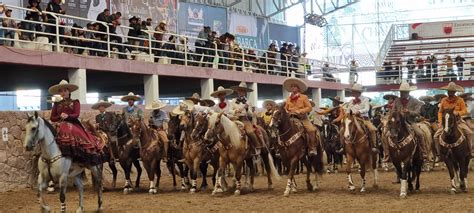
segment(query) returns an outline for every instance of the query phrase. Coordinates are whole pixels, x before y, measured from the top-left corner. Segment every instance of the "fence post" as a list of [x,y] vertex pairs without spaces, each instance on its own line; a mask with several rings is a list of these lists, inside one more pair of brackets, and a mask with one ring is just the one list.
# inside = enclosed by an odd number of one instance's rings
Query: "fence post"
[[245,66],[245,52],[241,47],[242,62],[241,67],[241,71],[244,72]]
[[185,53],[184,57],[185,61],[185,66],[188,66],[188,49],[187,44],[188,40],[186,36],[184,36],[185,40],[184,45],[183,43],[184,47],[184,55]]
[[57,49],[56,47],[56,52],[60,52],[60,44],[59,29],[59,17],[55,15],[52,16],[54,17],[56,21],[55,20],[56,27],[55,25],[56,31],[56,43]]
[[111,51],[110,36],[110,29],[108,25],[106,24],[105,24],[107,31],[107,50],[108,58],[112,57],[111,56]]
[[149,45],[148,43],[149,51],[149,55],[151,56],[149,56],[151,60],[152,63],[154,63],[155,59],[154,61],[154,57],[152,47],[153,46],[152,43],[152,38],[151,33],[150,31],[146,31],[148,32],[148,37]]
[[269,74],[268,63],[268,50],[265,54],[265,60],[266,72],[267,76]]

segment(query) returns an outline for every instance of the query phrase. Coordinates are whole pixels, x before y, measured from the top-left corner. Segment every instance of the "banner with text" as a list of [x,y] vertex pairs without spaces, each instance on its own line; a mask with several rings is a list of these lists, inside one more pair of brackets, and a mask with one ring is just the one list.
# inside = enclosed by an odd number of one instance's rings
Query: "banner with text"
[[420,23],[416,23],[410,24],[409,30],[409,34],[417,33],[419,39],[424,38],[454,37],[459,36],[470,36],[474,35],[474,20],[464,20],[460,21],[450,21],[440,22]]
[[237,43],[239,43],[241,47],[247,48],[266,49],[268,45],[268,23],[266,19],[249,16],[242,15],[235,13],[230,13],[229,18],[230,16],[230,20],[229,29],[230,33],[235,35]]

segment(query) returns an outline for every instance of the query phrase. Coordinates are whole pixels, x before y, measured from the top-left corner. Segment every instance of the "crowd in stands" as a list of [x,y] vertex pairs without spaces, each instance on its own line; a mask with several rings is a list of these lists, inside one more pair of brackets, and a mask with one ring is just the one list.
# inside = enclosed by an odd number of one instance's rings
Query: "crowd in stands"
[[[280,72],[298,72],[302,74],[310,70],[306,57],[306,53],[301,53],[300,48],[291,43],[283,43],[279,50],[276,43],[270,44],[267,50],[258,53],[252,49],[245,50],[238,44],[234,35],[227,33],[219,35],[208,26],[204,26],[194,44],[194,48],[190,49],[188,38],[183,36],[176,36],[168,31],[166,21],[162,21],[154,28],[152,18],[143,19],[134,16],[129,19],[127,36],[119,36],[116,31],[121,24],[122,12],[111,13],[107,8],[97,16],[97,22],[87,23],[85,28],[78,23],[68,26],[61,19],[59,30],[62,51],[70,53],[104,57],[108,55],[108,41],[110,41],[110,49],[117,58],[132,58],[139,54],[153,54],[155,62],[178,64],[185,64],[185,58],[188,65],[211,67],[216,67],[220,69],[225,69],[250,72],[267,73],[276,74]],[[10,19],[12,11],[8,9],[2,18],[2,24],[4,28],[0,28],[0,45],[13,46],[15,33],[19,33],[19,39],[33,41],[38,37],[47,37],[50,43],[56,43],[56,18],[48,13],[44,13],[40,5],[41,0],[29,0],[28,10],[25,15],[25,21],[18,23]],[[61,0],[50,0],[45,11],[58,14],[66,14],[61,5]],[[32,31],[34,32],[25,32],[24,30]]]

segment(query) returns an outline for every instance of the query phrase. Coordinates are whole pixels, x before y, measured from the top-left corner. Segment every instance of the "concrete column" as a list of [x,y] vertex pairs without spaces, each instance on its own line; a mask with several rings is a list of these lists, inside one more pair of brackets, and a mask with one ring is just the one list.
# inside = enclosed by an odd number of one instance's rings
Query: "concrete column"
[[145,104],[145,105],[149,105],[150,104],[154,101],[159,99],[159,82],[158,75],[145,75],[144,78],[144,89],[145,95],[144,93],[145,100],[144,98]]
[[69,69],[68,72],[69,83],[75,84],[79,87],[77,91],[72,92],[71,97],[73,99],[78,99],[81,103],[85,104],[86,102],[87,86],[86,69]]
[[345,99],[345,90],[339,90],[341,91],[337,91],[337,96],[339,96],[341,101],[346,102],[344,101]]
[[258,84],[256,83],[250,83],[249,86],[251,87],[248,87],[254,91],[250,93],[249,92],[248,98],[251,104],[252,103],[256,108],[258,104]]
[[200,83],[201,87],[201,98],[204,99],[211,99],[210,93],[211,94],[214,90],[214,82],[212,78],[208,78],[210,79],[201,79]]
[[319,108],[321,103],[321,99],[322,89],[320,88],[313,88],[312,91],[312,100],[315,104],[315,107]]

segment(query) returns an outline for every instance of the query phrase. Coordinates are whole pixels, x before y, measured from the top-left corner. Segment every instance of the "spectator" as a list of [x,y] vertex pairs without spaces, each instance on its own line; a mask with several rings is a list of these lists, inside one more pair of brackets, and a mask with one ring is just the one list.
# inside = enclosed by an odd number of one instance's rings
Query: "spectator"
[[424,74],[424,60],[420,57],[418,57],[416,61],[417,68],[416,75],[417,80],[421,78]]
[[227,64],[229,64],[230,58],[230,51],[231,49],[229,41],[230,39],[231,34],[227,33],[225,33],[219,37],[218,49],[223,50],[219,52],[220,57],[219,58],[219,69],[223,69],[227,70],[228,68]]
[[392,63],[389,61],[387,61],[383,63],[384,70],[383,74],[384,78],[384,80],[388,80],[390,81],[392,77],[391,74],[392,76],[392,69],[393,71]]
[[[122,37],[118,36],[116,32],[117,27],[121,25],[120,20],[122,16],[121,12],[117,12],[109,16],[111,17],[108,19],[110,21],[109,26],[108,24],[109,28],[111,47],[111,50],[115,48],[117,48],[118,51],[122,53],[124,53],[124,46],[120,44],[123,42]],[[123,54],[121,54],[120,53],[119,58],[123,58],[127,57]]]
[[277,49],[275,43],[271,43],[269,46],[267,51],[262,55],[261,59],[261,63],[265,66],[264,69],[266,69],[268,68],[269,73],[272,74],[271,70],[272,71],[276,70],[276,59],[278,50]]
[[[455,59],[456,64],[457,68],[457,74],[460,76],[463,76],[463,70],[465,59],[459,55],[457,55],[457,57]],[[462,81],[462,77],[461,78]]]
[[428,79],[431,79],[432,62],[431,56],[428,56],[425,61],[426,71],[426,75],[424,76]]
[[323,78],[323,80],[327,81],[331,81],[336,82],[336,80],[334,76],[330,73],[330,68],[328,63],[325,63],[322,68]]
[[353,59],[352,61],[351,59],[350,67],[349,82],[350,84],[354,84],[358,82],[358,75],[357,70],[358,66],[357,62]]
[[198,35],[198,39],[195,42],[196,54],[196,61],[200,62],[202,57],[205,52],[205,48],[204,50],[203,47],[206,47],[206,41],[208,41],[209,35],[211,31],[209,26],[204,26],[204,28],[200,31]]
[[288,45],[287,43],[283,43],[282,48],[281,46],[279,53],[280,51],[280,57],[282,69],[283,72],[287,72],[288,68],[287,62],[289,57],[288,54]]
[[7,39],[12,39],[10,40],[5,40],[4,44],[5,44],[8,46],[13,46],[14,44],[13,40],[15,36],[15,28],[17,28],[17,26],[16,22],[12,19],[11,18],[12,11],[11,9],[8,9],[5,11],[5,15],[3,19],[2,20],[2,26],[8,28],[13,28],[11,29],[4,29],[4,33],[3,37]]
[[[133,29],[129,29],[128,34],[128,41],[130,45],[139,46],[143,46],[143,41],[135,38],[138,38],[143,35],[141,35],[141,26],[137,17],[133,16],[133,17],[129,19],[129,27]],[[128,51],[134,50],[137,50],[137,47],[131,47],[131,50]]]
[[433,76],[434,77],[438,77],[438,69],[437,71],[438,65],[438,61],[436,57],[433,53],[431,53],[431,57],[430,59],[432,68]]
[[[257,71],[257,70],[259,66],[259,60],[256,55],[254,50],[252,49],[248,49],[246,54],[245,55],[245,68],[246,66],[248,70],[251,70],[248,72],[253,72]],[[259,69],[258,72],[260,72]]]
[[402,74],[402,65],[403,67],[402,63],[401,58],[398,58],[395,65],[395,72],[392,73],[392,75],[395,81],[398,83],[399,78],[401,78]]
[[[447,75],[450,76],[454,77],[454,80],[456,80],[456,75],[453,70],[453,61],[451,57],[451,56],[447,55],[449,56],[446,56],[445,62],[447,69]],[[453,78],[449,78],[451,82],[452,79]]]
[[413,59],[414,58],[409,58],[407,62],[406,66],[408,70],[408,82],[411,82],[412,80],[415,67],[415,65]]
[[152,26],[152,19],[151,18],[147,18],[146,23],[146,29],[149,31],[153,31],[154,30]]
[[[41,20],[42,11],[40,6],[39,5],[37,0],[29,0],[29,6],[28,4],[27,8],[34,11],[27,11],[26,14],[25,20],[29,21],[40,22]],[[41,32],[42,30],[41,24],[28,22],[25,21],[22,27],[22,28],[26,30],[33,31]],[[33,33],[28,32],[24,32],[22,37],[25,39],[31,40],[33,41],[35,37]]]
[[[163,47],[163,37],[164,35],[167,31],[166,27],[167,25],[165,21],[161,21],[158,26],[156,26],[154,30],[155,32],[153,35],[153,36],[156,41],[156,43],[152,45],[154,46],[152,47],[157,48],[153,51],[155,56],[162,56],[162,53],[160,49],[164,48]],[[155,62],[159,62],[159,58],[157,58],[156,57]]]
[[[162,54],[167,57],[171,59],[175,58],[176,56],[176,37],[173,35],[172,35],[168,38],[168,42],[163,45],[163,48],[164,50]],[[176,60],[171,60],[171,63],[174,64],[175,64]],[[168,50],[170,51],[167,51]]]
[[214,59],[216,54],[215,48],[216,49],[218,45],[217,33],[216,31],[212,31],[210,34],[208,39],[206,43],[206,47],[210,48],[206,51],[207,58],[206,56],[205,61],[208,63],[204,65],[206,66],[209,67],[212,67],[214,63]]
[[[97,18],[96,20],[100,22],[110,23],[112,22],[111,19],[111,17],[109,9],[104,9],[104,11],[98,14]],[[102,32],[107,33],[107,29],[105,25],[102,23],[99,26],[99,30]]]
[[294,44],[290,44],[289,47],[289,53],[291,56],[290,60],[291,62],[291,71],[296,72],[298,68],[298,64],[300,56],[300,47],[295,47],[295,45]]
[[305,51],[304,54],[303,52],[299,58],[298,64],[299,63],[298,67],[298,71],[303,74],[306,73],[308,75],[312,74],[311,73],[311,68],[307,58],[306,59],[307,54]]
[[[46,10],[48,12],[60,14],[65,14],[66,12],[61,8],[60,4],[61,0],[51,0],[48,4]],[[48,14],[47,15],[47,21],[49,25],[46,26],[46,32],[50,33],[51,34],[56,34],[56,30],[55,23],[56,25],[56,20],[52,15]],[[59,33],[60,35],[64,35],[64,29],[63,27],[59,27]],[[49,35],[49,41],[52,42],[55,40],[55,36],[53,35]],[[60,38],[60,42],[61,41],[65,38]]]

